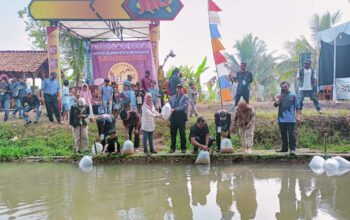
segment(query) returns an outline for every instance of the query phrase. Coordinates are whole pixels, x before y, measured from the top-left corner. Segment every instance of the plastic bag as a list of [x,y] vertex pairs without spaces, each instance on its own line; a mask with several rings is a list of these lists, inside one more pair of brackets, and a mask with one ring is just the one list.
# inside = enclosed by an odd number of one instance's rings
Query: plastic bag
[[90,172],[92,169],[93,164],[92,157],[90,156],[85,156],[80,160],[79,164],[79,168],[86,172]]
[[123,155],[130,155],[134,153],[134,144],[129,140],[128,140],[124,142],[122,152]]
[[339,172],[339,165],[337,161],[338,160],[332,159],[334,158],[330,158],[326,160],[324,165],[324,169],[326,173],[327,176],[331,176],[340,175]]
[[198,154],[197,158],[195,162],[197,164],[210,164],[210,156],[208,151],[206,151],[200,150]]
[[323,158],[319,156],[314,156],[312,160],[310,161],[309,166],[314,173],[320,174],[324,173],[324,165],[325,161],[324,158]]
[[166,103],[163,107],[161,111],[161,113],[162,117],[166,120],[170,120],[169,119],[171,115],[171,107],[169,103]]
[[95,142],[92,146],[91,151],[93,156],[97,154],[102,152],[103,151],[103,147],[101,143],[97,142]]
[[231,140],[227,138],[225,138],[221,140],[220,153],[233,153],[234,151],[233,149]]
[[350,161],[348,161],[345,159],[339,156],[335,156],[337,157],[333,157],[331,158],[337,161],[339,165],[339,169],[347,168],[350,169]]

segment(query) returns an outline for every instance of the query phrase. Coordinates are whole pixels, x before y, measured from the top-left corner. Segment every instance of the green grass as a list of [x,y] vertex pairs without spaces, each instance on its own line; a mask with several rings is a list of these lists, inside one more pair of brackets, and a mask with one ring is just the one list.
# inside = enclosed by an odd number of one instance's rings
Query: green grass
[[[30,156],[74,156],[73,141],[71,129],[68,125],[55,125],[49,127],[44,116],[43,121],[37,125],[24,126],[22,121],[16,120],[0,124],[0,160],[6,160],[17,159]],[[331,152],[350,152],[350,133],[349,124],[350,120],[346,116],[348,110],[329,110],[326,114],[318,115],[316,111],[308,110],[302,113],[303,122],[297,128],[297,148],[308,148],[312,150],[322,151],[324,147],[323,130],[329,132],[328,143],[328,150]],[[267,150],[280,147],[281,143],[279,129],[276,119],[277,115],[276,111],[266,112],[261,111],[257,113],[257,120],[255,129],[254,148],[261,150]],[[169,150],[170,144],[170,133],[169,122],[158,119],[156,125],[155,140],[155,144],[159,151],[165,152]],[[98,139],[98,135],[96,123],[89,123],[89,148],[93,143],[93,141]],[[204,113],[203,116],[207,119],[211,135],[215,137],[215,129],[213,113]],[[120,143],[123,143],[125,139],[125,131],[118,119],[117,128],[117,132]],[[189,127],[195,123],[195,118],[191,118],[187,124],[186,134],[187,148],[192,149],[188,138],[189,132]],[[232,134],[231,139],[235,148],[239,148],[240,144],[239,138],[236,134]],[[180,149],[180,141],[178,135],[177,140],[177,148]]]

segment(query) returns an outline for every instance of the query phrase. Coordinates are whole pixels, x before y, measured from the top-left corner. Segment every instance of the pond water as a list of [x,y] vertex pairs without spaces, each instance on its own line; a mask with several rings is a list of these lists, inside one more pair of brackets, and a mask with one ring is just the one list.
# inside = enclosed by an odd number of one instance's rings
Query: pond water
[[0,219],[141,219],[164,219],[168,220],[177,219],[183,220],[192,219],[208,220],[227,219],[350,219],[349,203],[350,199],[350,172],[340,177],[328,177],[313,174],[306,165],[299,166],[269,165],[194,166],[178,165],[103,165],[95,166],[91,172],[87,173],[80,170],[77,166],[68,164],[25,164],[5,163],[0,165]]

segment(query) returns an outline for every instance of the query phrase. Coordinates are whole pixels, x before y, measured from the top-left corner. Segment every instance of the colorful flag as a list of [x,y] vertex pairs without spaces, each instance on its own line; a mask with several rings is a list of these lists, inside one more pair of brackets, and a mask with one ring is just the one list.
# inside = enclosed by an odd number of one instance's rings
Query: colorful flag
[[226,50],[222,44],[220,39],[221,35],[218,29],[218,25],[221,25],[219,14],[218,14],[221,10],[216,4],[213,0],[208,0],[208,5],[209,25],[210,31],[212,44],[213,54],[217,72],[220,89],[221,98],[222,102],[232,102],[231,87],[232,85],[229,78],[229,72],[225,66],[226,60],[221,51]]

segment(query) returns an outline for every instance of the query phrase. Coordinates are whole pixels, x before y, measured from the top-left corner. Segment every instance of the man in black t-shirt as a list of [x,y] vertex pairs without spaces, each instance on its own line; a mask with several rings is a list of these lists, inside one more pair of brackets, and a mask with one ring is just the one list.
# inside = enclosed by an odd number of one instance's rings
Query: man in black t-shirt
[[131,142],[132,138],[132,133],[134,133],[134,145],[135,151],[139,152],[138,151],[138,149],[140,141],[140,134],[141,122],[141,118],[139,114],[135,111],[131,110],[127,111],[123,110],[120,113],[120,117],[123,123],[123,125],[127,133],[128,138]]
[[238,83],[236,91],[235,100],[235,106],[237,106],[239,102],[241,97],[245,100],[248,105],[249,103],[249,97],[250,89],[250,85],[253,81],[253,77],[252,73],[246,70],[247,65],[246,64],[245,62],[242,62],[240,66],[240,70],[237,74],[237,75],[236,79]]
[[207,123],[203,117],[199,117],[197,120],[196,124],[192,125],[190,129],[190,133],[189,138],[191,143],[194,147],[194,149],[192,153],[194,154],[198,152],[198,149],[208,151],[212,144],[213,144],[214,140],[212,137],[210,137],[208,124]]

